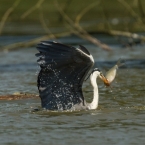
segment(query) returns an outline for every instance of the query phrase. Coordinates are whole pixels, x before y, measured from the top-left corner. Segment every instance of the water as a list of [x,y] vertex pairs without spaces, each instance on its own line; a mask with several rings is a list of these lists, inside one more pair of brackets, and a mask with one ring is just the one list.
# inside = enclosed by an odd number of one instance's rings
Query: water
[[[0,144],[9,144],[13,145],[22,144],[37,144],[66,145],[70,144],[87,145],[106,144],[110,145],[114,144],[121,145],[138,145],[136,144],[144,145],[145,141],[145,85],[144,81],[145,77],[145,69],[144,57],[145,51],[143,46],[136,47],[132,50],[120,48],[118,45],[112,45],[114,51],[109,53],[105,51],[103,51],[88,43],[85,43],[85,45],[93,55],[97,62],[96,65],[104,72],[109,68],[114,65],[117,60],[121,57],[127,60],[130,59],[140,59],[140,61],[128,61],[127,66],[119,70],[116,79],[112,85],[112,89],[104,87],[103,83],[99,79],[98,81],[100,98],[99,101],[99,106],[97,110],[89,111],[63,112],[48,112],[44,111],[34,112],[30,111],[34,108],[41,106],[39,98],[33,98],[17,100],[0,100]],[[37,51],[33,48],[28,48],[24,49],[6,53],[1,51],[0,58],[0,95],[12,94],[18,92],[38,94],[36,83],[38,67],[36,63],[36,59],[34,55]],[[92,89],[89,80],[83,86],[85,99],[90,103],[92,99]]]

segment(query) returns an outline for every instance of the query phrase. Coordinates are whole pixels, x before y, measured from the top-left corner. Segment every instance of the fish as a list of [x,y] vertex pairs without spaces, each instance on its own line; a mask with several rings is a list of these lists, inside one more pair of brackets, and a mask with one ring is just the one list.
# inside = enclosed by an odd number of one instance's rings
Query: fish
[[103,83],[107,86],[110,86],[111,84],[114,80],[116,76],[118,68],[123,65],[126,64],[121,62],[121,57],[114,66],[110,69],[108,69],[110,70],[106,72],[105,77],[107,80]]

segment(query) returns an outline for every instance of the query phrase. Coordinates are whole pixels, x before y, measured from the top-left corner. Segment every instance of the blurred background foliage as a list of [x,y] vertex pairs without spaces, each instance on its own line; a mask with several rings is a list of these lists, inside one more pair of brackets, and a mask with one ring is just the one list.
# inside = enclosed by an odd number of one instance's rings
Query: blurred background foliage
[[[139,35],[135,35],[132,33],[141,33],[145,31],[145,1],[143,0],[88,0],[43,0],[0,0],[1,5],[0,6],[0,35],[47,35],[45,39],[71,35],[74,34],[82,38],[87,39],[93,43],[93,38],[88,34],[97,33],[103,33],[113,35],[121,35],[127,37],[136,37],[140,39],[145,40],[144,36]],[[33,43],[34,44],[38,42],[41,38]],[[99,45],[99,44],[96,40],[96,44]]]

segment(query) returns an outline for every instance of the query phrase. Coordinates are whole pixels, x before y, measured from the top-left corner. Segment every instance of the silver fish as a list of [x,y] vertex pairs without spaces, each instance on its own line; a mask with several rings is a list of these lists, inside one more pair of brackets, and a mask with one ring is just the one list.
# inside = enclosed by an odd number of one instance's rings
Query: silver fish
[[120,66],[124,65],[124,63],[121,63],[121,59],[119,59],[115,65],[108,71],[107,71],[105,76],[108,81],[109,82],[103,83],[107,86],[110,86],[111,82],[112,83],[116,76],[117,70]]

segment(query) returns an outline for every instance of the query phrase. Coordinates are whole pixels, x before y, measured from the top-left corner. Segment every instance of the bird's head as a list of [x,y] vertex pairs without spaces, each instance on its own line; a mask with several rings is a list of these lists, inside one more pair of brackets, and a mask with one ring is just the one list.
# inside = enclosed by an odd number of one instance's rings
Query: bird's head
[[110,85],[107,79],[103,74],[98,68],[96,68],[90,73],[93,75],[99,76],[99,78],[103,81],[106,86],[109,86]]

